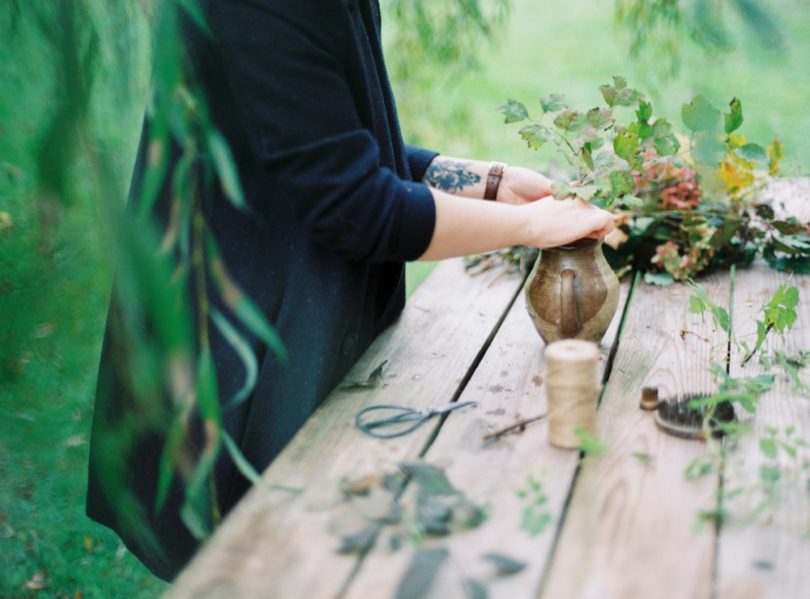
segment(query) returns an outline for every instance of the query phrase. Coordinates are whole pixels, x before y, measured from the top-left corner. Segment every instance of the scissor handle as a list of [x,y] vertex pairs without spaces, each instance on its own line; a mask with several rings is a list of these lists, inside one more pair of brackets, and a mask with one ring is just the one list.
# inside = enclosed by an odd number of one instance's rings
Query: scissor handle
[[[417,428],[430,416],[430,412],[393,404],[382,404],[365,407],[356,414],[355,421],[356,427],[368,435],[383,439],[399,437],[409,433]],[[396,412],[393,416],[370,420],[363,420],[363,416],[368,412],[386,410]],[[381,432],[375,429],[394,426],[407,421],[414,421],[410,427],[398,428],[394,431],[388,432]]]

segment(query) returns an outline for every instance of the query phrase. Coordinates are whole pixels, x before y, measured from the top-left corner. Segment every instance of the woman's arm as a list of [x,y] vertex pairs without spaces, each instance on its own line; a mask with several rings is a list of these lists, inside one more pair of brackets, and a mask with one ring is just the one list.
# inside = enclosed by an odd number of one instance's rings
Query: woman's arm
[[473,202],[439,190],[432,189],[436,211],[435,227],[428,247],[419,260],[434,260],[480,253],[516,245],[524,245],[541,248],[563,245],[585,237],[602,237],[614,228],[612,214],[590,205],[579,199],[557,200],[550,197],[516,206],[492,202]]
[[[483,200],[491,162],[462,159],[440,155],[434,158],[425,172],[423,182],[435,189],[459,196]],[[515,166],[507,166],[503,174],[495,200],[499,202],[520,205],[552,194],[552,181],[539,173],[523,167]]]

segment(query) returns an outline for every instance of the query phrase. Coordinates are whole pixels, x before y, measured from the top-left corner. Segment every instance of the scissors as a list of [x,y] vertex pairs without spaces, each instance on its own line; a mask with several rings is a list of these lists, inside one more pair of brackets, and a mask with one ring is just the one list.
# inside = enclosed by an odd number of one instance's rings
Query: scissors
[[[451,403],[443,406],[419,410],[395,404],[384,404],[368,406],[360,410],[355,416],[355,424],[358,429],[371,436],[383,439],[401,437],[413,431],[433,416],[445,414],[457,409],[476,404],[475,400]],[[367,414],[376,412],[376,418],[362,418]]]

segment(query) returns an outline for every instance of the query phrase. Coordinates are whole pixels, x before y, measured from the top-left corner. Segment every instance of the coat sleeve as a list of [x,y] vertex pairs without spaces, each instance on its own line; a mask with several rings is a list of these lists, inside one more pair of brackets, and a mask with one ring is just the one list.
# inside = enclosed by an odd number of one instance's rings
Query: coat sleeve
[[291,202],[302,225],[308,227],[316,243],[348,258],[373,262],[416,259],[429,245],[435,223],[435,205],[429,189],[422,184],[402,180],[391,170],[380,165],[378,143],[362,125],[342,61],[351,44],[350,23],[342,2],[302,2],[298,0],[215,0],[210,6],[209,17],[229,84],[254,153],[269,176],[269,189],[253,208],[272,219],[272,202]]
[[409,165],[414,181],[422,181],[429,165],[438,154],[437,152],[410,145],[406,145],[406,152]]

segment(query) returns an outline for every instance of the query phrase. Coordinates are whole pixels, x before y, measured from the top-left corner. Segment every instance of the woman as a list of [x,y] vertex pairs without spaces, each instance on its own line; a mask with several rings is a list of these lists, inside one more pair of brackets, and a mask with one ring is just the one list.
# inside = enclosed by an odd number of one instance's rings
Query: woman
[[[271,320],[284,341],[290,358],[285,366],[256,341],[254,349],[263,358],[254,394],[237,409],[225,412],[225,425],[256,469],[263,471],[382,329],[394,321],[405,303],[403,262],[418,259],[432,260],[483,252],[517,244],[546,247],[607,233],[612,227],[611,215],[577,200],[558,201],[551,198],[550,180],[527,169],[445,157],[403,144],[381,50],[379,7],[376,0],[199,0],[214,36],[188,25],[183,37],[198,81],[206,93],[213,119],[231,146],[253,216],[237,212],[213,185],[207,218],[236,281]],[[114,356],[108,331],[100,370],[90,468],[87,514],[121,533],[126,543],[157,575],[171,580],[198,546],[179,518],[183,489],[176,483],[161,511],[153,511],[162,438],[141,438],[128,462],[129,482],[163,550],[156,552],[125,527],[118,506],[102,492],[99,458],[106,450],[101,434],[130,398]],[[231,397],[245,376],[238,357],[221,337],[212,337],[221,397]],[[216,495],[222,514],[231,509],[250,485],[224,455],[216,467]],[[143,146],[132,186],[137,197],[144,161]],[[170,196],[168,186],[158,201],[157,214],[165,214]]]

